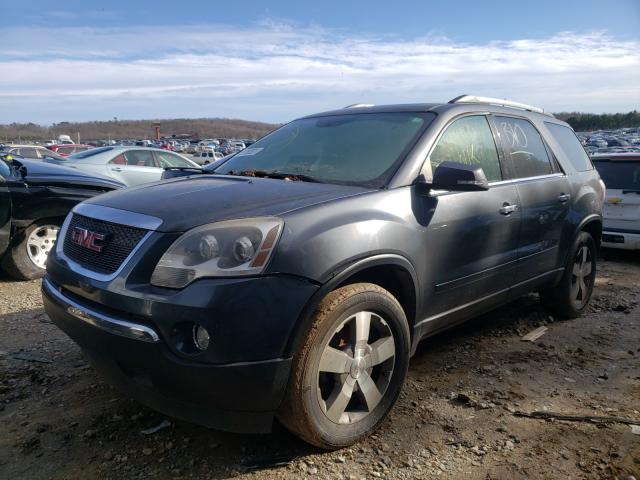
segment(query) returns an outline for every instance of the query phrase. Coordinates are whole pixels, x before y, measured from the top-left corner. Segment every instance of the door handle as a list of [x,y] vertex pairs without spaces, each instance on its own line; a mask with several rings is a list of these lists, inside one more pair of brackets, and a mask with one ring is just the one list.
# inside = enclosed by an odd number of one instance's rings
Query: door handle
[[111,169],[112,171],[121,172],[122,170],[122,168],[118,167],[112,167]]
[[559,195],[558,200],[562,203],[564,203],[568,201],[571,197],[571,195],[562,193],[563,194]]
[[513,205],[508,203],[509,202],[504,202],[502,207],[499,210],[500,214],[505,215],[509,215],[514,212],[518,210],[518,205],[514,204]]

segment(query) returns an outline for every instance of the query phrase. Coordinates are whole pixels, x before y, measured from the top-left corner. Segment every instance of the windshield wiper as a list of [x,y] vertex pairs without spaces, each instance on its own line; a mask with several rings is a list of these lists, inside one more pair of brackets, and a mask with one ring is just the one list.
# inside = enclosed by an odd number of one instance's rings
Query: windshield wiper
[[623,191],[622,189],[622,194],[631,193],[633,193],[640,194],[640,189],[624,189]]
[[237,172],[231,170],[226,174],[230,175],[252,177],[281,179],[291,181],[299,181],[317,183],[323,183],[322,181],[307,175],[295,173],[287,173],[275,171],[268,172],[261,170],[248,170]]

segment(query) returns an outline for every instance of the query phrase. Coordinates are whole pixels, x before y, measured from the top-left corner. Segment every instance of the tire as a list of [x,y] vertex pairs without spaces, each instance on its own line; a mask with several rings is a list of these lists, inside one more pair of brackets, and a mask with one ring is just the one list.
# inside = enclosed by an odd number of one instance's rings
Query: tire
[[342,287],[329,293],[317,307],[309,330],[301,348],[295,355],[285,397],[278,413],[278,419],[289,430],[309,443],[324,449],[331,450],[348,446],[374,431],[388,414],[400,394],[409,363],[410,339],[408,323],[402,307],[389,292],[376,285],[365,283],[359,283]]
[[60,228],[60,225],[51,220],[46,220],[33,223],[21,233],[18,241],[13,244],[5,254],[2,260],[2,269],[15,279],[20,280],[31,280],[40,278],[44,275],[45,271],[46,256],[52,248]]
[[541,299],[546,308],[563,317],[570,318],[575,318],[580,316],[587,306],[593,291],[596,273],[596,259],[597,251],[595,241],[589,233],[582,231],[577,237],[571,250],[568,262],[560,282],[556,287],[541,291]]

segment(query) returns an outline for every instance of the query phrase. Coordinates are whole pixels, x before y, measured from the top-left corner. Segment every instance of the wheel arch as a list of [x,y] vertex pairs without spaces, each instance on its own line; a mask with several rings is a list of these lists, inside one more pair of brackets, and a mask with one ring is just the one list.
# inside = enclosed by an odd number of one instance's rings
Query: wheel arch
[[603,225],[602,219],[598,214],[594,214],[586,217],[579,225],[575,234],[576,236],[579,232],[584,231],[588,233],[593,237],[596,243],[596,247],[599,251],[601,242]]
[[10,244],[12,246],[20,242],[24,239],[24,233],[26,229],[35,224],[41,224],[49,222],[56,225],[61,226],[65,219],[65,215],[57,216],[59,215],[54,215],[41,218],[29,219],[14,220],[15,232],[12,236]]
[[320,288],[307,303],[290,337],[285,350],[285,356],[292,356],[299,348],[311,324],[314,313],[318,304],[329,292],[346,285],[363,282],[376,284],[388,291],[398,300],[404,311],[409,325],[409,329],[412,336],[415,322],[419,299],[419,290],[417,274],[411,262],[403,256],[395,254],[380,254],[355,261],[343,267],[326,282]]

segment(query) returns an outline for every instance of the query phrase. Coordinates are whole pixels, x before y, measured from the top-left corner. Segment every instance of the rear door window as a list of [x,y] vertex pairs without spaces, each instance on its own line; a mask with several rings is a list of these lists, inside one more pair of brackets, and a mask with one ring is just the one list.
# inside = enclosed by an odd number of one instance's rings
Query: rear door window
[[564,154],[578,172],[592,170],[593,166],[585,150],[572,129],[566,126],[548,122],[544,122],[547,128],[553,137],[558,143]]
[[126,159],[129,166],[155,167],[153,155],[151,151],[145,150],[130,150],[132,151],[127,151],[124,155]]
[[539,133],[529,121],[513,117],[495,116],[496,125],[506,159],[510,166],[512,178],[525,178],[553,174],[554,170],[545,145]]
[[475,115],[461,118],[455,121],[447,127],[430,156],[432,172],[444,161],[451,161],[471,165],[477,165],[481,166],[489,183],[503,180],[499,158],[493,136],[486,117],[481,115]]
[[19,154],[24,157],[27,158],[35,159],[39,158],[39,156],[36,148],[22,147],[19,151],[20,152]]

